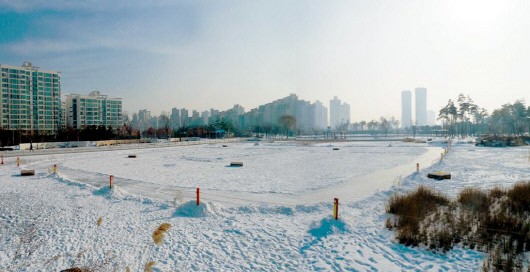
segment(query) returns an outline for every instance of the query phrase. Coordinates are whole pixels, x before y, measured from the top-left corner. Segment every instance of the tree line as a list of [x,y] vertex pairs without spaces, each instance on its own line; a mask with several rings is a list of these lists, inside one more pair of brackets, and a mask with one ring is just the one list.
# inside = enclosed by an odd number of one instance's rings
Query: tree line
[[487,110],[479,106],[468,96],[461,93],[456,101],[450,99],[446,105],[439,111],[438,120],[441,120],[443,128],[449,136],[464,136],[489,134],[498,135],[523,135],[530,132],[530,107],[526,106],[524,99],[517,100],[513,103],[509,103],[502,105],[500,109],[495,109],[490,115]]

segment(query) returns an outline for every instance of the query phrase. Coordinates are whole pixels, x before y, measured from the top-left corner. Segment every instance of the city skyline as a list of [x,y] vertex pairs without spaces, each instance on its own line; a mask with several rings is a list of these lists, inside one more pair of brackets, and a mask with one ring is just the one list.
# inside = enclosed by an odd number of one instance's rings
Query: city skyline
[[463,93],[470,95],[480,105],[490,111],[518,99],[527,99],[530,81],[525,72],[530,56],[524,53],[530,44],[527,15],[530,11],[530,3],[517,1],[443,1],[371,2],[351,1],[318,2],[314,1],[270,2],[234,1],[229,5],[216,2],[159,1],[155,2],[132,1],[124,3],[93,0],[85,2],[57,1],[0,1],[0,62],[16,66],[25,61],[62,72],[63,93],[101,91],[112,96],[128,99],[124,111],[133,112],[146,107],[155,112],[167,111],[176,105],[203,110],[213,108],[226,109],[237,103],[249,109],[293,92],[311,101],[326,101],[336,95],[351,106],[351,121],[378,119],[382,115],[400,117],[400,91],[411,86],[426,86],[429,90],[428,108],[437,111],[451,98]]

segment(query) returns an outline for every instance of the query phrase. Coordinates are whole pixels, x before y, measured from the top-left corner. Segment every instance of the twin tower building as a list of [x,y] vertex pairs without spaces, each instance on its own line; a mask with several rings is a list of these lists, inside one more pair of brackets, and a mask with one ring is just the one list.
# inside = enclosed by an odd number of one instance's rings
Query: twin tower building
[[409,128],[414,125],[415,126],[420,126],[429,125],[430,123],[428,119],[427,108],[427,88],[420,87],[415,89],[415,118],[412,117],[412,96],[411,91],[408,90],[402,91],[401,96],[402,107],[402,111],[401,124],[402,128]]

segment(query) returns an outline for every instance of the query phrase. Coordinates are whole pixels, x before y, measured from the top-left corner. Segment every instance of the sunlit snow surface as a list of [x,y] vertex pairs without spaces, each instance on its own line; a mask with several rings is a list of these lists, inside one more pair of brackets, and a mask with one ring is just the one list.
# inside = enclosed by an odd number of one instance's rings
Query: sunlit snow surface
[[[220,144],[183,147],[23,157],[22,168],[37,170],[34,177],[20,177],[13,158],[6,158],[6,164],[0,166],[0,271],[54,271],[90,263],[90,259],[107,260],[123,271],[127,265],[134,271],[141,271],[148,258],[157,261],[157,271],[205,270],[224,271],[276,271],[341,270],[352,271],[480,271],[484,254],[461,248],[445,253],[438,253],[419,248],[409,248],[396,243],[392,233],[384,229],[384,203],[393,192],[411,190],[421,183],[434,187],[454,197],[459,189],[470,186],[485,188],[510,185],[519,180],[530,180],[529,148],[481,148],[466,144],[455,144],[443,162],[438,162],[441,144],[408,144],[380,142],[301,144],[281,142],[256,145],[249,143],[231,143],[225,148]],[[43,242],[28,261],[12,261],[19,242],[19,236],[32,222],[37,226],[39,240]],[[163,245],[156,247],[150,241],[151,232],[163,221],[173,225]],[[447,181],[434,181],[426,178],[427,172],[434,170],[450,171],[454,179]],[[340,195],[339,221],[331,219],[333,195]],[[195,187],[201,187],[202,204],[197,207],[195,202]],[[108,190],[109,173],[114,175],[114,190]],[[233,161],[243,162],[244,166],[239,168],[227,167]],[[53,163],[58,165],[59,175],[50,174]],[[422,164],[420,174],[414,173],[416,160]],[[103,224],[98,228],[96,223],[98,216],[103,216]],[[127,154],[137,154],[137,159],[127,158]]]

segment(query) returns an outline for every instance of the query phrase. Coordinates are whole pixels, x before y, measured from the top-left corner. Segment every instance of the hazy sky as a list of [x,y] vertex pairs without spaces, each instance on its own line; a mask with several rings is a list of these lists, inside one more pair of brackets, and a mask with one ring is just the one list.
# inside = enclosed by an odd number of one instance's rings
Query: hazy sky
[[135,1],[54,1],[44,0],[22,1],[0,0],[0,64],[20,65],[27,60],[39,67],[62,71],[62,92],[87,94],[94,89],[106,94],[124,98],[124,109],[130,113],[145,108],[156,114],[174,107],[203,110],[214,108],[225,110],[239,103],[247,110],[293,93],[306,100],[322,100],[326,106],[334,95],[351,104],[352,121],[375,119],[382,115],[400,117],[400,92],[424,86],[428,89],[428,108],[437,111],[451,98],[455,99],[460,91],[469,94],[479,105],[491,110],[520,98],[528,99],[530,91],[530,1],[374,1]]

